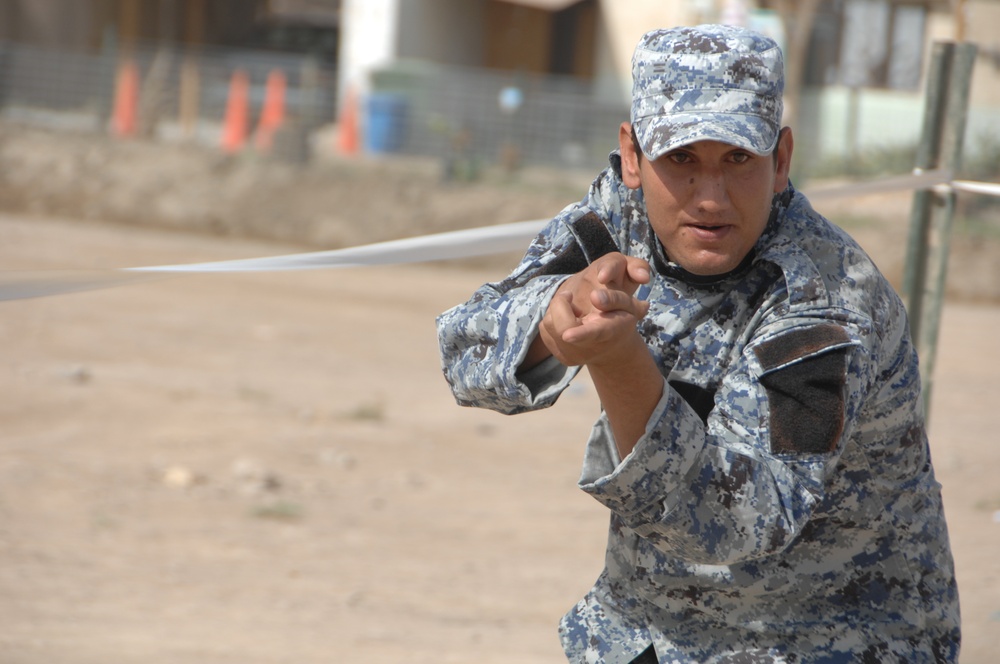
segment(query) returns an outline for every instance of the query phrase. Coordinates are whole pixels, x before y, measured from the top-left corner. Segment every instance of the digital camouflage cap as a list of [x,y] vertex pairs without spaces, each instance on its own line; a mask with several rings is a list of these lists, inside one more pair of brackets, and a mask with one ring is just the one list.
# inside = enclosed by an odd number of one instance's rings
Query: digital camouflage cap
[[770,154],[778,141],[783,109],[783,58],[780,48],[772,39],[744,28],[721,25],[702,25],[650,31],[637,43],[632,62],[633,86],[631,121],[643,152],[651,161],[675,148],[701,140],[714,140],[738,146],[760,155]]

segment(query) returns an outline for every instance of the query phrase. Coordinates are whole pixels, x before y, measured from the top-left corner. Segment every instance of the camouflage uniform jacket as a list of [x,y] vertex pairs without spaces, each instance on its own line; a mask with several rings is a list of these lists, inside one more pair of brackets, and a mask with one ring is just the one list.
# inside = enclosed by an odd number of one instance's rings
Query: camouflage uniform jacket
[[848,236],[817,214],[792,186],[776,199],[770,221],[751,254],[735,272],[714,279],[696,278],[670,262],[648,224],[641,192],[626,188],[620,178],[620,159],[613,153],[611,166],[596,179],[584,201],[565,208],[535,239],[520,265],[505,281],[482,286],[469,301],[438,318],[443,370],[460,404],[514,413],[551,406],[578,370],[551,359],[525,374],[518,371],[550,299],[562,280],[608,250],[648,259],[654,278],[636,294],[652,304],[638,328],[665,379],[663,395],[632,453],[620,460],[606,417],[598,417],[586,449],[580,487],[611,510],[605,569],[588,595],[561,620],[560,637],[572,662],[628,662],[652,643],[661,662],[923,663],[956,661],[960,642],[957,592],[938,482],[934,478],[922,414],[917,361],[900,299],[864,252]]

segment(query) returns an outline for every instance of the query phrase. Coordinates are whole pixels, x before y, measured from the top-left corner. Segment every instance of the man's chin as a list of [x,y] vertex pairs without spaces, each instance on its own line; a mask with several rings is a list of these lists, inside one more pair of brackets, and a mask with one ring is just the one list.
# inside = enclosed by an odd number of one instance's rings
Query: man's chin
[[678,261],[678,264],[688,272],[698,276],[709,277],[723,275],[737,268],[741,261],[727,255],[710,254],[705,256],[700,256],[684,262]]

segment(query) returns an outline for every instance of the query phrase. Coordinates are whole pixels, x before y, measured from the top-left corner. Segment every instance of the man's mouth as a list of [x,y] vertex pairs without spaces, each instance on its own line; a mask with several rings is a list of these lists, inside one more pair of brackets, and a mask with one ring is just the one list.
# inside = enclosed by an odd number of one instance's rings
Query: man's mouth
[[690,224],[689,226],[694,232],[696,236],[706,239],[717,239],[727,234],[732,227],[728,225],[698,224]]

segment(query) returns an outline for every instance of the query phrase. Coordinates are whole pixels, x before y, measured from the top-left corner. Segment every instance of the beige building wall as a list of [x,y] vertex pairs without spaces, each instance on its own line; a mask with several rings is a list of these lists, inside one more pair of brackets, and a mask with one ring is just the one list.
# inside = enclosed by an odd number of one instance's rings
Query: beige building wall
[[[595,79],[598,97],[602,99],[620,101],[629,99],[632,91],[631,66],[633,49],[641,36],[652,29],[719,21],[729,0],[599,0],[600,10]],[[749,7],[753,2],[745,2]]]
[[971,96],[971,105],[1000,108],[1000,29],[1000,2],[981,0],[977,2],[969,2],[967,6],[968,15],[966,19],[966,39],[978,45],[979,54],[974,69]]
[[726,15],[738,15],[759,5],[753,0],[599,0],[599,30],[596,47],[596,73],[595,78],[598,98],[606,99],[629,100],[631,93],[631,59],[634,48],[640,37],[650,29],[718,22]]
[[600,22],[605,27],[598,37],[597,60],[597,80],[602,96],[617,93],[627,100],[630,95],[630,63],[634,48],[640,37],[648,30],[697,22],[701,16],[691,8],[706,4],[680,0],[630,0],[626,3],[621,0],[600,0]]

